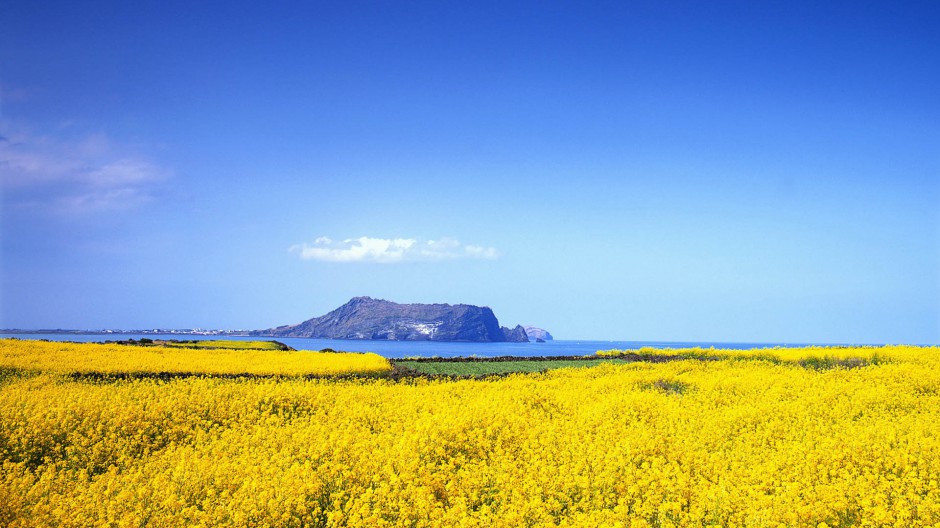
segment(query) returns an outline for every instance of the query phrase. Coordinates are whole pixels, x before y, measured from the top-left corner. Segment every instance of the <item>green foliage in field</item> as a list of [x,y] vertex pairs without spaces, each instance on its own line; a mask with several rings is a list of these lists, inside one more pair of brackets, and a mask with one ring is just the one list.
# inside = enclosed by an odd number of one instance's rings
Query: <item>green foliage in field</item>
[[281,343],[274,341],[249,341],[227,340],[195,340],[191,341],[168,341],[164,342],[156,341],[155,344],[162,344],[167,347],[178,348],[219,349],[246,350],[286,350],[289,348]]
[[598,366],[603,363],[622,363],[626,361],[613,359],[615,360],[524,360],[502,361],[420,361],[406,360],[394,361],[397,365],[417,371],[423,374],[457,376],[478,376],[499,374],[539,372],[548,370],[573,367],[578,368]]

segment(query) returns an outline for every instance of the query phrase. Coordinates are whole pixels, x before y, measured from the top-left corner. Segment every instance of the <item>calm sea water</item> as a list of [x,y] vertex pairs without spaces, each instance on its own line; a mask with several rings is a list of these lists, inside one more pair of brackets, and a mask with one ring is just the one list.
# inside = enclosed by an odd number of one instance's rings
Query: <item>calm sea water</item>
[[[521,357],[587,355],[593,354],[597,351],[614,349],[633,350],[645,347],[662,348],[712,347],[734,349],[767,348],[778,346],[807,346],[800,343],[724,343],[702,342],[624,341],[556,340],[543,343],[469,343],[354,340],[337,340],[302,338],[280,338],[275,339],[298,350],[321,350],[327,348],[339,351],[364,352],[373,352],[388,358],[478,356],[482,357],[515,356]],[[145,338],[156,339],[199,340],[214,339],[245,340],[274,339],[270,338],[165,334],[80,334],[62,333],[34,334],[0,333],[0,337],[13,337],[23,339],[43,339],[52,341],[97,342]]]

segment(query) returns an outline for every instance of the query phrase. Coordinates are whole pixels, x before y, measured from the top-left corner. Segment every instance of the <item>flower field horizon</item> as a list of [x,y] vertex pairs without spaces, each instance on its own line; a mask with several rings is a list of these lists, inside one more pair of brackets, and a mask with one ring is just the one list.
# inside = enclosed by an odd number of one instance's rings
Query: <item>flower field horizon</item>
[[903,346],[833,350],[818,357],[881,358],[876,362],[800,364],[799,349],[778,353],[778,361],[757,354],[715,359],[690,358],[666,362],[601,363],[596,366],[477,379],[382,378],[222,377],[95,379],[72,377],[39,358],[47,344],[34,346],[34,369],[22,369],[29,352],[0,355],[0,508],[0,526],[374,526],[936,526],[940,518],[940,348]]
[[294,376],[321,376],[353,374],[383,373],[392,369],[387,359],[372,353],[360,353],[242,349],[234,348],[214,348],[187,349],[167,347],[143,347],[113,344],[54,342],[8,339],[0,339],[0,367],[63,374],[130,375],[159,374]]

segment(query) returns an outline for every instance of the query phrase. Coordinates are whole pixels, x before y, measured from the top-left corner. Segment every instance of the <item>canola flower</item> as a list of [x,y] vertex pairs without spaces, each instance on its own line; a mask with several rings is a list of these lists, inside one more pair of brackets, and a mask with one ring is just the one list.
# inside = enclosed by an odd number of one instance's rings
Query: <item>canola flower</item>
[[218,375],[236,375],[240,374],[296,376],[311,375],[316,376],[358,373],[380,373],[392,370],[388,360],[372,353],[327,353],[304,351],[221,349],[186,349],[155,347],[140,347],[112,344],[50,342],[10,339],[0,339],[0,367],[68,374],[94,373],[99,374],[133,374],[176,373]]
[[807,346],[803,347],[780,347],[749,349],[724,349],[695,347],[674,349],[669,348],[664,349],[645,347],[635,350],[625,350],[617,349],[596,351],[596,356],[615,357],[627,355],[636,355],[642,358],[665,357],[696,359],[753,359],[777,362],[790,362],[813,366],[857,366],[862,364],[896,360],[914,360],[926,354],[930,356],[937,347],[889,346]]
[[940,512],[940,348],[892,347],[879,351],[891,361],[848,368],[817,369],[763,359],[720,361],[691,359],[658,364],[636,363],[473,380],[303,379],[224,379],[220,378],[73,380],[54,373],[10,375],[0,382],[0,526],[658,526],[937,526]]

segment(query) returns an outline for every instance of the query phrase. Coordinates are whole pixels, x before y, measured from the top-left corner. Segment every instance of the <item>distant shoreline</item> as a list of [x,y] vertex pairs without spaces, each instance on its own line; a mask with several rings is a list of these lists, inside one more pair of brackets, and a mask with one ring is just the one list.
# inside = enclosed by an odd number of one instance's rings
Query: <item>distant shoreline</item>
[[187,330],[177,329],[126,330],[77,330],[57,329],[53,330],[49,329],[32,330],[14,329],[0,329],[0,334],[37,334],[70,335],[135,335],[139,334],[150,335],[188,335],[217,336],[250,337],[249,331],[243,330],[205,330],[191,329]]
[[[154,329],[148,330],[68,330],[64,329],[44,330],[0,329],[0,336],[7,334],[30,335],[175,335],[186,336],[263,337],[274,338],[283,336],[253,333],[247,330]],[[770,342],[720,341],[679,341],[604,339],[554,339],[546,342],[573,343],[630,343],[648,346],[666,345],[679,347],[714,346],[727,346],[736,348],[751,347],[769,348],[774,347],[837,346],[884,346],[890,343],[853,343]],[[354,343],[370,342],[381,343],[440,343],[463,344],[490,344],[490,342],[468,341],[403,340],[375,339],[318,338],[311,337],[288,337],[288,339],[300,339],[330,341],[340,341]],[[528,341],[532,345],[542,345],[547,344]],[[927,344],[914,344],[911,346],[935,346]]]

